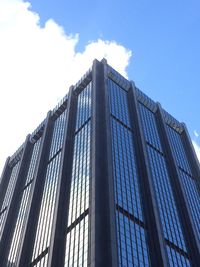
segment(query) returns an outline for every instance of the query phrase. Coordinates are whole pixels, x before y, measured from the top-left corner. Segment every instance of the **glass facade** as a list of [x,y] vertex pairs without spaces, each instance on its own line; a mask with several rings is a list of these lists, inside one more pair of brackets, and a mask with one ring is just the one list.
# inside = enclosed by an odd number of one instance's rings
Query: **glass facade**
[[34,176],[34,173],[37,161],[41,142],[41,138],[39,138],[35,144],[34,142],[34,145],[29,167],[29,168],[26,179],[25,178],[25,183],[20,193],[22,196],[20,200],[19,208],[16,222],[14,228],[14,230],[11,241],[11,245],[10,245],[8,258],[9,266],[12,267],[16,266],[17,261],[19,256],[20,242],[21,239],[24,231],[25,224],[27,217],[28,208],[30,204],[30,203],[29,199],[32,188]]
[[169,126],[167,124],[167,132],[174,159],[176,163],[178,168],[179,180],[184,190],[184,193],[194,224],[196,228],[196,233],[199,240],[200,240],[200,195],[197,187],[196,178],[192,174],[191,168],[190,167],[185,149],[183,145],[182,139],[181,135]]
[[59,176],[59,171],[61,159],[61,151],[63,143],[64,137],[64,132],[66,121],[66,110],[55,120],[54,126],[50,149],[49,157],[46,174],[45,181],[39,215],[35,239],[31,262],[31,266],[40,266],[44,267],[47,266],[49,246],[50,244],[50,240],[52,229],[53,216],[54,216],[55,203],[57,188]]
[[115,199],[116,205],[116,215],[117,235],[119,266],[150,266],[150,264],[146,239],[146,232],[143,215],[139,185],[139,179],[136,165],[135,154],[135,150],[133,140],[133,133],[130,124],[127,97],[127,92],[120,87],[109,78],[108,85],[110,103],[111,123],[112,155],[114,178]]
[[1,239],[5,222],[7,211],[9,207],[12,196],[16,181],[21,161],[19,160],[12,168],[12,170],[11,175],[9,179],[9,183],[7,189],[4,199],[1,209],[0,216],[0,241]]
[[78,98],[78,102],[76,124],[76,129],[74,141],[73,163],[72,170],[71,184],[68,216],[67,233],[66,240],[65,263],[64,267],[81,266],[87,266],[88,262],[88,235],[89,193],[90,171],[90,158],[91,136],[91,95],[92,83],[89,83],[85,89],[79,94]]
[[[191,162],[191,152],[182,132],[185,127],[165,111],[160,116],[160,106],[135,87],[134,83],[128,81],[108,65],[105,61],[94,63],[92,68],[70,91],[31,135],[27,146],[22,145],[10,159],[0,181],[2,195],[0,209],[0,266],[13,267],[25,265],[35,267],[74,267],[95,265],[104,265],[112,267],[126,267],[145,266],[181,267],[199,266],[198,249],[200,242],[200,190],[197,183],[196,170]],[[171,148],[172,156],[165,144],[167,137]],[[184,210],[180,209],[181,203],[187,204]],[[195,225],[188,230],[187,225]],[[94,103],[99,100],[106,103]],[[195,235],[194,241],[189,238]],[[175,164],[178,175],[176,175]]]
[[177,207],[175,201],[169,175],[166,164],[165,155],[161,145],[160,138],[157,127],[156,119],[154,113],[145,107],[143,104],[139,103],[139,108],[142,125],[147,146],[147,153],[148,155],[150,168],[152,176],[156,199],[160,217],[163,233],[166,243],[167,253],[170,265],[171,266],[190,266],[185,241],[179,216]]

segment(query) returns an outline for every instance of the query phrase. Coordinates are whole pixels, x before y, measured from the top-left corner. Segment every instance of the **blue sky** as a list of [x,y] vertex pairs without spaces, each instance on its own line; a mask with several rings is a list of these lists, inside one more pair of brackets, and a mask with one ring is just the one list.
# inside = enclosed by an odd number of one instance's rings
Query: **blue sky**
[[200,107],[199,103],[200,97],[200,2],[192,0],[162,1],[157,0],[149,1],[145,0],[135,1],[131,0],[123,1],[118,0],[112,1],[94,1],[90,0],[82,1],[77,1],[53,0],[49,1],[31,0],[32,9],[40,14],[41,23],[45,23],[47,19],[52,18],[61,25],[62,25],[67,33],[79,33],[80,39],[77,49],[81,51],[88,42],[100,38],[107,40],[114,40],[132,51],[133,55],[127,70],[129,78],[134,80],[137,86],[144,91],[155,100],[159,100],[167,110],[180,120],[186,122],[192,134],[194,129],[200,134]]
[[[109,63],[130,79],[134,80],[137,86],[154,100],[159,101],[166,110],[179,120],[186,123],[193,141],[200,154],[200,120],[199,116],[200,112],[200,85],[200,2],[195,0],[158,1],[132,0],[123,1],[117,0],[103,1],[93,1],[89,0],[81,1],[51,0],[47,1],[35,0],[24,1],[20,0],[0,0],[0,34],[1,38],[0,47],[0,70],[2,74],[0,81],[0,102],[0,113],[7,112],[6,121],[2,115],[1,120],[7,130],[0,135],[2,140],[9,140],[9,149],[6,144],[0,156],[0,161],[5,160],[6,155],[11,155],[14,151],[24,140],[27,133],[32,132],[44,117],[46,113],[66,92],[66,88],[77,80],[91,64],[92,58],[107,55]],[[6,109],[8,102],[12,109]],[[41,96],[39,100],[37,96],[39,92]],[[15,133],[15,137],[13,141],[13,133]],[[4,144],[0,144],[2,148]]]

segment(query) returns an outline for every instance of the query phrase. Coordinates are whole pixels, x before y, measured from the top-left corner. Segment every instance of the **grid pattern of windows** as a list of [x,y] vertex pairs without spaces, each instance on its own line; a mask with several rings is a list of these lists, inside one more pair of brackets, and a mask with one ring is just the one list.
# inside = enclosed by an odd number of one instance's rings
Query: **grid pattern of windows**
[[115,197],[116,205],[116,218],[117,230],[118,248],[119,262],[120,266],[150,266],[147,244],[145,235],[146,233],[141,203],[138,176],[135,159],[135,154],[133,140],[133,135],[130,127],[130,123],[128,111],[127,92],[125,91],[112,81],[109,79],[109,97],[110,101],[111,123],[112,149],[112,154],[114,178]]
[[32,255],[31,266],[36,266],[40,262],[40,266],[45,267],[47,264],[47,260],[48,256],[46,256],[50,243],[50,239],[51,235],[53,218],[55,205],[56,195],[58,182],[60,165],[61,159],[61,149],[63,145],[64,135],[64,131],[66,120],[66,110],[55,120],[54,126],[48,162],[43,193],[40,209],[35,240],[34,247]]
[[70,197],[68,227],[78,218],[85,212],[85,210],[89,208],[89,178],[90,164],[89,166],[90,160],[90,122],[88,122],[77,134],[75,138],[74,151],[73,165],[72,174],[71,188]]
[[65,108],[65,111],[57,118],[55,122],[53,134],[51,147],[50,152],[50,157],[49,155],[50,160],[62,147],[64,138],[64,133],[66,122],[66,117],[67,111]]
[[[40,212],[38,222],[35,241],[34,246],[32,257],[32,262],[31,266],[36,266],[34,265],[38,262],[37,259],[39,256],[43,254],[44,255],[48,252],[48,248],[50,243],[50,239],[52,227],[53,218],[55,203],[56,193],[58,181],[58,177],[60,164],[61,153],[60,153],[48,164],[45,182],[43,195],[41,204],[40,208]],[[44,267],[47,265],[41,265]]]
[[141,119],[145,138],[147,143],[147,153],[148,155],[155,193],[155,197],[157,202],[158,208],[162,226],[164,237],[166,241],[167,252],[169,258],[170,266],[187,266],[186,263],[190,264],[189,263],[187,251],[179,216],[175,201],[165,160],[161,145],[154,114],[149,110],[140,104],[140,106],[139,110],[140,110]]
[[192,175],[190,167],[188,162],[186,153],[182,143],[181,136],[180,134],[171,128],[171,127],[167,125],[167,133],[170,143],[170,144],[172,151],[174,159],[178,166],[182,168],[184,170],[191,175]]
[[17,261],[19,254],[20,242],[23,232],[25,223],[27,216],[27,212],[29,200],[29,198],[32,186],[34,172],[37,161],[40,146],[41,142],[41,137],[34,145],[33,151],[27,176],[26,178],[25,185],[22,191],[21,190],[22,196],[17,218],[15,225],[10,248],[8,258],[9,265],[10,267],[14,267]]
[[116,189],[115,192],[115,196],[117,204],[125,210],[136,217],[139,220],[143,221],[143,217],[141,203],[139,188],[138,177],[136,166],[134,158],[135,158],[133,147],[132,138],[132,132],[128,130],[114,119],[112,119],[112,136],[113,158],[115,182]]
[[66,240],[65,267],[87,266],[88,262],[88,224],[89,202],[89,191],[90,169],[90,163],[91,131],[91,83],[78,95],[78,103],[75,138],[74,144],[73,161],[71,182],[70,195],[69,208]]
[[110,97],[110,99],[112,99],[112,101],[110,101],[110,104],[111,114],[117,119],[128,127],[130,127],[130,122],[128,113],[127,96],[127,92],[120,87],[110,79],[108,79],[108,85]]
[[200,198],[196,183],[194,179],[189,176],[184,172],[181,170],[179,170],[179,176],[184,189],[186,198],[188,202],[190,208],[190,212],[192,216],[193,220],[197,230],[197,235],[200,241]]
[[89,121],[88,120],[91,116],[91,95],[92,83],[90,82],[83,91],[79,94],[78,99],[77,119],[76,122],[76,132],[85,122]]
[[150,266],[147,245],[145,237],[145,232],[144,228],[140,226],[136,223],[131,220],[125,215],[118,211],[117,216],[117,230],[118,240],[119,265],[124,267],[125,266],[146,266],[144,267]]
[[171,247],[167,246],[167,253],[169,261],[169,266],[172,267],[190,267],[191,265],[190,266],[190,261],[185,257],[179,253]]
[[158,205],[161,221],[165,238],[177,246],[187,252],[186,248],[179,218],[175,203],[175,202],[170,184],[169,177],[167,170],[165,161],[163,156],[158,153],[151,147],[147,147],[148,154],[149,158],[151,171]]
[[0,240],[2,236],[2,233],[6,217],[7,211],[7,209],[10,204],[11,199],[15,185],[18,172],[20,164],[20,161],[18,161],[14,167],[13,167],[10,178],[9,182],[5,196],[1,209],[0,216]]
[[143,127],[144,133],[144,134],[146,141],[162,152],[162,148],[156,124],[154,113],[152,112],[143,105],[140,102],[139,105],[139,110],[141,114],[141,119]]
[[65,266],[75,267],[76,266],[80,266],[85,267],[89,266],[87,265],[88,259],[87,261],[88,255],[88,215],[85,216],[85,217],[76,224],[75,225],[67,235],[66,252],[65,262]]
[[196,232],[199,240],[200,240],[200,196],[197,187],[195,179],[192,175],[191,168],[190,168],[186,153],[183,145],[181,135],[171,128],[172,127],[167,126],[167,132],[170,144],[172,150],[173,156],[179,168],[179,179],[181,184],[182,184],[187,202],[190,209],[190,211],[194,224],[196,228]]

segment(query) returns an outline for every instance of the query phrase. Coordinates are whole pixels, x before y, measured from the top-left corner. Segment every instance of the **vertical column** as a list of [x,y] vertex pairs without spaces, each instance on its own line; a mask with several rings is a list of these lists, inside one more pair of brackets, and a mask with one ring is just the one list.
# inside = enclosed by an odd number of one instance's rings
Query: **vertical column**
[[129,95],[128,99],[129,99],[130,114],[132,126],[133,130],[135,134],[135,138],[134,142],[136,147],[137,162],[139,175],[141,179],[141,190],[143,202],[144,213],[145,219],[145,223],[148,235],[148,242],[151,262],[152,266],[161,266],[165,267],[169,266],[165,250],[164,241],[162,235],[162,230],[157,207],[156,201],[154,196],[155,194],[153,186],[152,179],[148,162],[144,136],[143,135],[141,123],[137,105],[137,101],[135,88],[133,83],[128,93]]
[[23,185],[27,174],[30,160],[32,146],[29,140],[30,136],[31,135],[28,135],[25,142],[19,171],[17,175],[16,182],[9,209],[6,217],[2,236],[0,244],[0,264],[3,266],[7,264],[4,262],[7,258],[9,251],[9,245],[11,241],[12,234],[14,230],[14,226],[17,219],[18,211],[20,202],[19,198],[20,194],[20,188],[21,190]]
[[163,147],[166,154],[166,160],[171,180],[171,184],[174,192],[174,195],[179,212],[180,219],[182,223],[185,239],[187,243],[189,253],[192,260],[194,266],[198,266],[200,261],[200,249],[199,242],[195,233],[195,229],[193,224],[187,203],[187,201],[185,198],[184,191],[182,187],[182,185],[179,180],[179,175],[177,167],[174,161],[172,152],[168,138],[166,129],[166,125],[163,117],[161,105],[158,102],[158,109],[157,116],[160,133],[162,137],[161,140],[163,140]]
[[68,217],[69,203],[70,191],[71,177],[73,156],[73,152],[74,138],[76,117],[77,103],[77,97],[74,92],[73,85],[70,89],[67,107],[66,127],[65,130],[64,144],[62,149],[60,173],[59,174],[59,181],[57,194],[56,201],[55,214],[53,223],[53,227],[51,239],[49,255],[48,260],[48,266],[51,267],[64,266],[65,247],[66,237],[66,233]]
[[108,143],[108,124],[106,112],[106,100],[104,64],[95,60],[93,64],[93,79],[92,102],[92,139],[91,172],[91,189],[90,228],[90,255],[89,266],[101,267],[102,266],[109,267],[116,266],[117,256],[113,254],[117,252],[117,248],[112,249],[112,242],[113,238],[111,235],[112,231],[111,226],[112,223],[111,218],[111,208],[110,203],[114,197],[108,194],[113,193],[109,189],[110,183],[110,179],[112,179],[110,170],[112,163],[108,153],[112,142]]
[[47,163],[50,146],[52,134],[53,126],[53,122],[50,117],[51,117],[51,112],[48,112],[44,133],[42,138],[43,138],[39,157],[38,162],[36,167],[34,183],[30,198],[30,206],[29,211],[27,215],[27,220],[24,232],[24,235],[21,242],[22,246],[20,250],[20,254],[19,261],[17,265],[20,267],[29,266],[33,248],[35,235],[39,213],[40,207],[43,191],[47,166]]
[[184,129],[182,134],[182,138],[185,149],[187,153],[188,159],[189,162],[192,170],[192,173],[195,178],[199,192],[200,195],[200,164],[198,159],[194,150],[194,148],[189,135],[186,125],[183,123],[182,122],[183,129]]
[[10,177],[11,171],[11,169],[9,165],[10,158],[9,156],[6,160],[3,171],[2,171],[0,187],[0,209],[2,206],[3,202],[6,192]]

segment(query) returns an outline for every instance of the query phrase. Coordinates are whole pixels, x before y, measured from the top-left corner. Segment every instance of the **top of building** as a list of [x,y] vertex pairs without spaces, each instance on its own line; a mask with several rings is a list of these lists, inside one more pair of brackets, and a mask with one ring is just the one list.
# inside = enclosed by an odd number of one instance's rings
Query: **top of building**
[[[154,113],[157,111],[158,106],[158,102],[154,101],[139,89],[135,85],[133,81],[129,81],[118,72],[109,65],[108,65],[106,60],[102,58],[102,61],[105,66],[105,70],[108,78],[112,80],[122,88],[127,91],[129,90],[132,85],[136,93],[137,100],[145,106]],[[75,85],[71,86],[75,93],[78,93],[83,90],[92,79],[92,68],[90,68]],[[162,108],[163,117],[167,125],[168,125],[172,128],[179,133],[182,133],[183,129],[183,124],[176,120],[175,118]],[[51,112],[51,116],[55,118],[59,117],[62,112],[66,109],[67,105],[68,97],[68,92],[59,103],[55,107]],[[46,119],[44,119],[34,131],[30,134],[30,139],[33,143],[36,142],[41,135],[44,130],[45,123]],[[20,160],[23,150],[24,142],[10,158],[9,163],[11,165],[17,164],[15,163]]]

